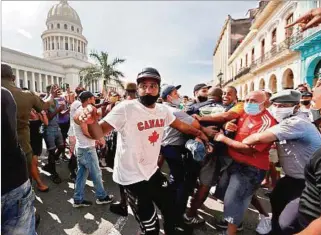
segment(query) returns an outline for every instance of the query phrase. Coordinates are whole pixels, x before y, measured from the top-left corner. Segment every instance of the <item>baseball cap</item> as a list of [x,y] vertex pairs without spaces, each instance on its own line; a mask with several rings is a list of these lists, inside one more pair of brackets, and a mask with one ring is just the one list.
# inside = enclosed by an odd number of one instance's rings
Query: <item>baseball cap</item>
[[176,86],[172,85],[166,85],[162,87],[161,91],[161,95],[160,95],[162,99],[165,99],[167,96],[168,95],[174,90],[176,89],[177,90],[181,88],[181,85]]
[[84,91],[80,93],[79,98],[82,103],[86,101],[88,99],[92,97],[94,97],[94,95],[89,91]]
[[158,71],[154,68],[148,67],[149,68],[144,68],[137,76],[137,83],[140,83],[143,79],[150,78],[157,80],[158,83],[162,82],[161,81],[161,77]]
[[207,85],[204,83],[200,83],[202,84],[198,84],[194,86],[194,92],[195,92],[203,88],[208,88],[208,89],[212,87],[212,86]]

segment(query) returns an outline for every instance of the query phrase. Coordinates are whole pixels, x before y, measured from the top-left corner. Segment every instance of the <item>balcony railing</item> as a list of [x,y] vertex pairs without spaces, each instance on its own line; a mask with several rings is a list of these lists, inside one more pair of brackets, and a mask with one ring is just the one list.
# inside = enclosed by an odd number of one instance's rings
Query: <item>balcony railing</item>
[[224,87],[230,83],[233,82],[234,79],[232,78],[222,84],[222,87]]
[[289,49],[291,48],[289,47],[301,40],[302,40],[303,36],[303,34],[301,33],[297,33],[287,38],[282,42],[277,45],[273,46],[270,51],[267,52],[259,58],[254,61],[251,65],[251,69],[255,69],[256,68],[262,64],[268,61],[272,58],[273,58],[277,55]]
[[250,72],[250,69],[252,68],[248,67],[244,67],[246,68],[241,68],[234,78],[234,80],[235,80]]

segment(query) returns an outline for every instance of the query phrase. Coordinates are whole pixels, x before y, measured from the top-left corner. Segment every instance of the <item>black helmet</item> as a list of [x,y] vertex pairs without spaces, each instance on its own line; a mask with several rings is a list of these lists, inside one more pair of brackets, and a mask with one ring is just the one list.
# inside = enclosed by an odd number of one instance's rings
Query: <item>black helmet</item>
[[145,68],[138,74],[137,79],[137,85],[140,82],[145,78],[152,78],[158,81],[159,84],[161,81],[161,77],[159,73],[156,69],[149,67],[147,68]]

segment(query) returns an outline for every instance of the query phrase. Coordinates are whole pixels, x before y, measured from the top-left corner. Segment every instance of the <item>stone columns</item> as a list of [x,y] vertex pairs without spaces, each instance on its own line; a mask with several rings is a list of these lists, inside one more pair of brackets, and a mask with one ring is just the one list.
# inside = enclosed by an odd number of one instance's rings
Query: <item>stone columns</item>
[[46,88],[48,85],[48,75],[46,73],[45,78],[45,90],[46,92]]
[[29,88],[28,86],[28,82],[27,71],[24,71],[24,87]]
[[51,74],[50,78],[51,76],[51,84],[49,85],[54,85],[55,83],[54,82],[54,78]]
[[15,79],[15,83],[17,87],[20,87],[20,80],[19,69],[16,69]]
[[36,91],[35,86],[35,73],[33,72],[31,72],[32,74],[31,86],[30,90],[34,92]]

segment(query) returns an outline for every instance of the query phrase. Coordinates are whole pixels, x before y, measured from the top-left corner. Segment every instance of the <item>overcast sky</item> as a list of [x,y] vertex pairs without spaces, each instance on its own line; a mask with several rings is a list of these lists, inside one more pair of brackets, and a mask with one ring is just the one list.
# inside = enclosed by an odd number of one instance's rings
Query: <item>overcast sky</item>
[[[119,69],[123,71],[127,79],[134,81],[137,74],[143,67],[152,66],[158,69],[165,81],[176,85],[181,84],[181,95],[192,95],[192,90],[194,85],[201,82],[207,82],[213,79],[213,71],[212,56],[214,47],[228,13],[234,18],[244,18],[248,9],[257,7],[258,1],[205,1],[201,2],[191,1],[154,1],[150,2],[146,1],[139,2],[131,1],[122,2],[118,1],[69,1],[69,3],[79,14],[83,28],[83,34],[87,38],[89,52],[93,49],[100,51],[106,51],[113,57],[125,58],[126,62]],[[41,34],[45,29],[45,21],[50,7],[59,1],[40,1],[6,2],[2,1],[2,46],[37,56],[42,57],[42,48]]]

